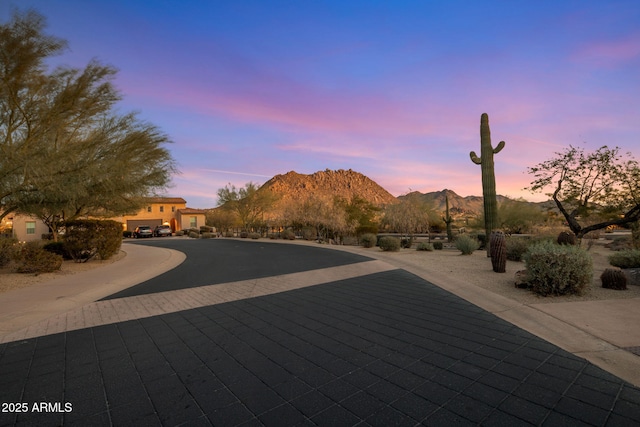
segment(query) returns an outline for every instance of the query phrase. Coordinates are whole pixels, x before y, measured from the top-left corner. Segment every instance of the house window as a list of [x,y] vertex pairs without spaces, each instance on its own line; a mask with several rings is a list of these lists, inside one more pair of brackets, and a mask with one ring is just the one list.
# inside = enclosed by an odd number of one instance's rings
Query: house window
[[36,222],[34,221],[27,221],[26,224],[26,234],[29,235],[34,235],[36,232]]
[[175,208],[176,210],[175,206],[172,206],[171,208],[171,212],[174,213],[175,213]]
[[160,212],[163,213],[164,211],[164,206],[160,206]]
[[197,217],[195,216],[191,216],[190,219],[190,228],[197,228]]
[[147,212],[150,213],[152,212],[152,207],[150,206],[147,207]]

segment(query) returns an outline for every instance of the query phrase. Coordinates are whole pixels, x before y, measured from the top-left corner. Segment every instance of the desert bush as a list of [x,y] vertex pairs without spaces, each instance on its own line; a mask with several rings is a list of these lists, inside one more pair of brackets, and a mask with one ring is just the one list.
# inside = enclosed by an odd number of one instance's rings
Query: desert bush
[[185,232],[182,230],[178,230],[175,232],[175,236],[184,236]]
[[18,243],[17,239],[11,238],[0,238],[0,267],[6,266],[14,257],[18,248]]
[[434,250],[442,250],[444,246],[443,242],[437,241],[432,243]]
[[460,250],[463,255],[470,255],[476,250],[480,248],[480,242],[474,238],[468,235],[463,234],[459,236],[455,239],[455,245],[458,250]]
[[609,256],[609,263],[613,266],[621,268],[640,268],[640,250],[634,249],[629,250],[625,250],[619,251]]
[[53,242],[48,242],[43,245],[43,249],[49,252],[62,256],[64,260],[68,260],[72,259],[70,254],[66,247],[65,242],[61,241],[56,242],[52,241]]
[[242,231],[240,234],[240,238],[247,238],[249,237],[249,233],[246,231]]
[[268,235],[269,239],[270,239],[274,240],[278,238],[278,237],[277,233],[271,233]]
[[507,259],[513,261],[521,261],[523,256],[531,244],[531,240],[519,237],[508,237],[506,241]]
[[200,234],[205,233],[213,233],[214,229],[212,226],[208,226],[204,225],[202,226],[200,226],[199,229]]
[[122,241],[122,225],[116,221],[106,220],[76,220],[65,223],[64,245],[70,256],[77,262],[85,262],[97,255],[102,259],[108,259],[119,251]]
[[282,231],[281,236],[283,239],[288,240],[295,240],[295,234],[292,229],[286,229]]
[[434,245],[430,243],[424,242],[420,242],[417,246],[416,250],[417,249],[419,251],[433,251],[434,249]]
[[302,230],[302,236],[304,240],[311,241],[316,239],[317,235],[315,228],[311,227],[304,227]]
[[359,236],[366,234],[372,234],[377,235],[377,234],[379,230],[377,225],[369,224],[371,225],[363,225],[356,227],[356,235]]
[[593,274],[593,266],[591,257],[585,250],[577,246],[567,245],[560,245],[548,242],[533,244],[523,256],[527,271],[527,281],[534,292],[542,296],[553,295],[578,294],[591,282]]
[[401,242],[398,238],[390,236],[382,236],[378,242],[378,246],[384,251],[399,251],[401,246]]
[[28,242],[18,249],[14,258],[17,263],[16,271],[19,273],[39,273],[52,272],[60,269],[63,261],[62,256],[53,253],[45,250],[43,248],[39,242],[33,241],[35,242]]
[[198,232],[194,231],[190,231],[189,230],[188,237],[197,239],[200,238],[200,234]]
[[413,244],[413,237],[408,237],[410,238],[405,238],[401,239],[401,247],[404,248],[411,248]]
[[216,237],[215,233],[211,232],[202,232],[204,233],[200,233],[200,237],[204,239],[209,239],[214,238]]
[[377,237],[375,234],[371,233],[366,233],[360,236],[360,241],[362,242],[362,246],[366,248],[370,248],[374,247],[377,243]]
[[233,232],[232,231],[228,231],[223,235],[226,237],[231,238],[235,237]]
[[470,235],[466,235],[464,234],[457,237],[456,236],[456,241],[459,237],[466,236],[467,236],[474,240],[476,240],[479,246],[475,249],[484,249],[486,248],[487,238],[486,234],[482,233],[473,233]]
[[259,233],[255,232],[252,232],[251,234],[250,232],[248,237],[252,239],[259,239],[261,237]]

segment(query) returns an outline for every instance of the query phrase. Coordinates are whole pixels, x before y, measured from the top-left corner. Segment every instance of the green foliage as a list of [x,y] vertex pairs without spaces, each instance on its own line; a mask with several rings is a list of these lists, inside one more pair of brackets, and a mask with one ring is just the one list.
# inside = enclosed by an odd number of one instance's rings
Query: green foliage
[[259,233],[253,232],[249,234],[249,238],[254,239],[259,239],[261,237]]
[[593,274],[593,264],[590,255],[583,249],[576,246],[560,245],[549,242],[543,242],[532,245],[525,254],[523,258],[525,262],[527,271],[527,281],[532,289],[536,294],[544,296],[553,295],[580,294],[591,282]]
[[237,188],[230,183],[226,186],[218,190],[218,205],[224,210],[234,213],[237,217],[243,228],[250,229],[257,226],[264,214],[277,200],[276,195],[267,189],[261,189],[258,183],[249,182],[245,184],[244,188]]
[[165,145],[172,141],[156,127],[141,120],[134,113],[122,114],[117,110],[121,95],[112,83],[116,75],[116,69],[93,60],[84,68],[50,67],[52,57],[64,51],[67,42],[44,33],[45,19],[35,11],[16,12],[9,23],[0,24],[0,143],[0,218],[14,211],[35,215],[52,229],[55,239],[59,229],[68,221],[85,216],[114,216],[137,210],[145,198],[165,188],[175,170],[175,163]]
[[430,243],[424,242],[420,242],[417,246],[417,251],[433,251],[434,249],[434,245]]
[[211,226],[203,225],[199,227],[199,231],[201,234],[204,233],[213,233],[213,227]]
[[41,273],[52,272],[60,269],[63,261],[62,256],[50,252],[43,249],[40,242],[34,241],[25,243],[18,251],[15,256],[15,259],[18,265],[16,269],[17,273]]
[[189,231],[188,233],[188,237],[197,239],[200,238],[200,234],[198,232],[194,231]]
[[378,241],[378,246],[384,251],[399,251],[401,246],[401,242],[398,238],[390,236],[382,236]]
[[64,260],[68,260],[72,259],[70,254],[66,247],[65,242],[60,241],[56,242],[48,242],[43,245],[43,249],[52,253],[62,256]]
[[457,249],[461,251],[462,255],[470,255],[481,246],[477,239],[473,238],[468,235],[464,234],[456,237],[455,241],[455,245]]
[[370,248],[374,247],[377,243],[377,237],[375,234],[371,233],[366,233],[360,236],[360,240],[362,244],[362,246],[366,248]]
[[442,250],[444,246],[443,243],[444,242],[437,241],[432,243],[434,249],[437,250]]
[[200,233],[200,237],[204,239],[209,239],[214,238],[216,237],[215,233],[211,232],[202,232],[204,233]]
[[407,248],[407,249],[412,247],[414,239],[412,238],[414,237],[409,237],[407,238],[402,238],[401,241],[401,247],[403,248]]
[[98,254],[102,260],[108,259],[119,251],[122,241],[122,228],[121,224],[115,221],[107,220],[76,220],[65,223],[64,245],[70,256],[77,262],[85,262]]
[[0,268],[5,266],[13,259],[18,248],[17,246],[18,242],[17,239],[11,238],[0,238]]
[[499,227],[507,234],[519,234],[530,233],[535,225],[543,223],[546,218],[539,206],[530,203],[522,199],[518,200],[506,199],[499,205],[498,210]]
[[526,252],[531,244],[531,241],[528,239],[520,237],[508,237],[506,240],[506,255],[508,260],[515,261],[521,261],[523,256]]
[[621,268],[640,268],[640,250],[636,249],[630,250],[625,250],[617,252],[609,256],[609,263],[613,266]]
[[552,197],[572,232],[579,239],[591,231],[603,229],[612,225],[620,225],[631,224],[640,220],[640,201],[637,196],[640,192],[640,168],[637,162],[629,152],[624,156],[620,155],[620,148],[603,146],[590,153],[581,148],[571,146],[563,152],[555,153],[556,157],[528,169],[535,179],[528,189],[534,192],[543,191],[548,188],[554,192],[546,194]]
[[184,230],[178,230],[175,232],[175,236],[184,236],[185,233]]
[[240,234],[240,238],[247,238],[249,237],[249,233],[246,231],[242,231]]

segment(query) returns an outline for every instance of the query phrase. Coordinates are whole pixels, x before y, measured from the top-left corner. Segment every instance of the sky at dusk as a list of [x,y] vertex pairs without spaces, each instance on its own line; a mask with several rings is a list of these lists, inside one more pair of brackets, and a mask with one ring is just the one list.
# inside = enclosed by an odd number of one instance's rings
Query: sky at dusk
[[33,8],[48,19],[47,33],[66,39],[70,48],[51,64],[84,67],[93,57],[120,70],[114,83],[122,93],[121,112],[139,111],[140,117],[160,127],[174,141],[169,146],[180,171],[166,195],[184,197],[192,208],[216,207],[216,191],[230,182],[238,187],[250,181],[262,184],[274,175],[294,171],[307,174],[326,169],[350,169],[365,174],[396,196],[412,191],[429,192],[448,188],[463,196],[482,195],[480,167],[470,162],[469,151],[480,152],[479,122],[483,111],[489,114],[494,147],[503,139],[507,145],[494,159],[498,194],[541,201],[547,197],[522,190],[533,180],[526,170],[571,145],[593,150],[603,145],[617,146],[640,160],[640,1],[557,1],[340,1],[37,0],[0,0],[0,22],[7,23],[14,8]]

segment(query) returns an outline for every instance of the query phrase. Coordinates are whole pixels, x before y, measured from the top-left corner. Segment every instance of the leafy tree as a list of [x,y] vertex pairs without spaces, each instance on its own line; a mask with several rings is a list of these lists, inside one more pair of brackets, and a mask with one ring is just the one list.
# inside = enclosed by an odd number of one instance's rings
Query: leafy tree
[[83,69],[59,67],[49,72],[45,64],[51,56],[61,53],[67,44],[63,40],[44,34],[45,19],[34,11],[23,13],[16,12],[8,24],[0,25],[0,219],[13,211],[40,217],[55,233],[64,222],[83,216],[112,216],[135,211],[144,203],[144,198],[155,194],[166,187],[176,169],[171,155],[163,145],[170,139],[153,125],[141,121],[133,114],[118,115],[114,106],[122,98],[111,82],[117,71],[93,60]]
[[[629,154],[623,158],[619,154],[619,147],[611,148],[604,146],[590,153],[586,153],[583,149],[571,146],[562,153],[556,153],[556,157],[528,169],[535,179],[528,188],[536,193],[550,187],[554,192],[548,194],[555,202],[572,232],[579,238],[591,231],[602,229],[609,226],[630,224],[640,220],[640,168],[636,160]],[[591,222],[589,218],[599,215],[598,222],[582,225]]]
[[334,198],[334,205],[344,211],[346,226],[346,233],[357,234],[362,231],[365,232],[377,232],[378,224],[376,218],[381,209],[365,199],[355,195],[351,200],[338,197]]
[[506,199],[498,206],[498,218],[499,226],[506,234],[521,234],[530,232],[533,226],[545,222],[545,216],[541,209],[534,204],[530,203],[523,199]]
[[400,199],[399,203],[388,205],[385,209],[383,223],[389,228],[404,235],[412,235],[415,233],[429,232],[430,224],[432,220],[433,214],[429,205],[421,199],[419,193],[411,193]]
[[218,190],[218,205],[224,209],[233,212],[238,216],[243,228],[250,229],[257,226],[262,222],[264,214],[273,204],[277,199],[276,195],[269,191],[259,191],[260,187],[257,183],[249,182],[242,188],[237,188],[230,183],[226,186]]

